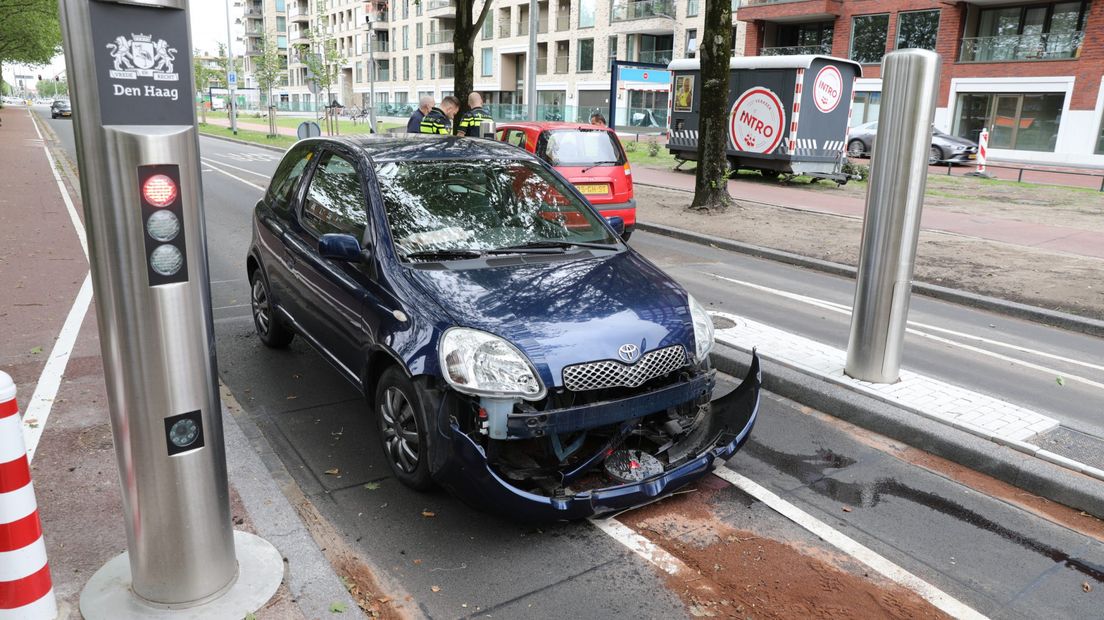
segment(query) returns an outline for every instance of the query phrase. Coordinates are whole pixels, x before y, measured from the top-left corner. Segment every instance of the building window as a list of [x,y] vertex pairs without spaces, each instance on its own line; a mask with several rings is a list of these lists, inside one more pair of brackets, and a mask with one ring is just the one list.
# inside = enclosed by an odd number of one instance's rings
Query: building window
[[688,0],[687,5],[686,17],[694,17],[699,14],[700,6],[700,0]]
[[940,10],[935,10],[904,12],[898,14],[896,49],[918,49],[935,50],[940,19]]
[[275,4],[275,8],[277,12],[286,12],[285,0],[276,0]]
[[850,126],[854,127],[868,122],[877,121],[880,108],[881,92],[855,92],[851,113],[851,121]]
[[363,62],[357,61],[355,67],[355,71],[356,75],[355,82],[363,82]]
[[421,55],[417,55],[415,60],[416,74],[416,79],[421,81],[424,77],[423,70],[423,58]]
[[1064,2],[1050,5],[1043,4],[985,9],[980,11],[977,21],[976,36],[962,38],[959,62],[989,62],[1045,60],[1077,58],[1080,54],[1081,46],[1084,36],[1084,24],[1088,3],[1076,2]]
[[[423,23],[417,23],[416,25],[415,42],[416,48],[421,49],[423,46]],[[420,3],[417,5],[420,6]]]
[[773,44],[760,49],[760,54],[765,56],[770,55],[816,54],[831,55],[834,28],[833,21],[790,24],[779,24],[776,29]]
[[409,63],[409,57],[405,57],[402,59],[403,73],[403,80],[407,82],[410,78]]
[[493,30],[494,18],[493,12],[489,11],[484,21],[482,28],[482,40],[489,40],[493,38]]
[[1098,140],[1096,145],[1095,154],[1104,154],[1104,115],[1102,115],[1100,130]]
[[486,48],[482,48],[481,53],[482,56],[481,61],[481,76],[485,77],[493,75],[493,48],[488,47]]
[[404,50],[409,50],[409,26],[405,25],[402,28],[402,41]]
[[578,57],[578,71],[583,72],[589,72],[593,71],[594,49],[594,39],[580,39],[578,43],[577,53]]
[[596,0],[580,0],[579,9],[578,28],[589,28],[595,26]]
[[[436,79],[437,56],[434,54],[430,54],[429,61],[430,79]],[[442,77],[446,77],[443,74]]]
[[852,21],[851,59],[864,64],[875,64],[880,62],[885,53],[888,27],[889,14],[881,14],[877,15],[855,16]]
[[403,4],[402,19],[409,19],[409,0],[403,0]]
[[613,61],[617,60],[618,54],[618,37],[615,35],[613,35],[608,37],[608,60],[611,67]]
[[423,2],[419,2],[421,1],[415,3],[415,7],[416,11],[415,12],[416,16],[421,16],[423,13]]
[[1055,148],[1065,95],[1061,93],[961,93],[958,97],[953,134],[977,141],[983,127],[989,130],[989,148],[1053,152]]
[[686,32],[685,57],[690,58],[694,57],[696,53],[698,44],[697,37],[697,29],[688,29]]
[[276,39],[277,39],[277,48],[279,49],[286,50],[288,47],[288,40],[286,35],[278,35]]
[[277,32],[282,33],[287,33],[286,18],[282,16],[277,16],[276,21],[276,28]]

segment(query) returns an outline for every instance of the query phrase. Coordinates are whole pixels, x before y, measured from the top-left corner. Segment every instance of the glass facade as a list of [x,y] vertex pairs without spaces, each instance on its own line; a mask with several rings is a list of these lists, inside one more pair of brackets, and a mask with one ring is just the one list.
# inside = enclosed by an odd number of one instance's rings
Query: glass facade
[[885,53],[886,47],[889,17],[887,13],[886,14],[872,15],[857,16],[852,19],[851,59],[864,64],[874,64],[880,62]]
[[989,8],[980,11],[974,36],[963,38],[959,61],[964,62],[990,62],[1044,60],[1075,58],[1079,56],[1084,36],[1084,25],[1088,4],[1081,2],[1060,2],[1062,3]]
[[878,120],[878,116],[880,108],[881,92],[856,92],[854,98],[852,110],[850,126],[854,127],[869,122]]
[[898,14],[896,49],[918,49],[935,50],[940,20],[940,10],[935,10],[904,12]]
[[578,72],[589,72],[593,71],[594,49],[594,39],[580,39],[578,42],[577,54],[578,60]]
[[493,48],[488,48],[481,49],[481,76],[485,77],[493,75]]
[[578,28],[589,28],[595,26],[596,18],[596,0],[580,0],[579,9]]
[[983,128],[989,129],[989,148],[1054,152],[1065,98],[1063,93],[963,93],[958,95],[953,134],[977,141]]

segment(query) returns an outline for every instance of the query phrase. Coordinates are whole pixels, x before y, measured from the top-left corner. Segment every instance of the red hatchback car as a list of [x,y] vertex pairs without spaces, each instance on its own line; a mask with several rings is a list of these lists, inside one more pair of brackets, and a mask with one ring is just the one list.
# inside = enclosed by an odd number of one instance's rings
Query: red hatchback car
[[636,210],[630,164],[616,133],[609,128],[585,124],[558,122],[511,122],[497,125],[496,139],[521,147],[545,160],[570,182],[606,217],[620,216],[624,222],[623,238],[627,240],[635,226]]

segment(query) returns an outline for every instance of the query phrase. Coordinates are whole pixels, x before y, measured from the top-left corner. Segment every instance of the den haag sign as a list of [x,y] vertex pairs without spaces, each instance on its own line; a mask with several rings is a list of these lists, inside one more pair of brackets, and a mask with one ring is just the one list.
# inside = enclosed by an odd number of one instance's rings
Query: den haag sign
[[177,9],[126,5],[94,0],[89,4],[101,118],[103,125],[185,125],[193,123],[191,67],[186,63],[175,63],[175,56],[180,49],[188,50],[188,26],[185,11]]

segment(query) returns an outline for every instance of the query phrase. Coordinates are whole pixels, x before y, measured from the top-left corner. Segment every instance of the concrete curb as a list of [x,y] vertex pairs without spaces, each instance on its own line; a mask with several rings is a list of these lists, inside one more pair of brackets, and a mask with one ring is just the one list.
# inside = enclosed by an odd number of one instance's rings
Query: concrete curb
[[[996,298],[936,285],[913,281],[912,292],[945,301],[973,307],[1000,314],[1104,338],[1104,320],[1095,319]],[[853,267],[787,252],[667,226],[636,221],[636,229],[677,239],[780,262],[852,279],[856,277],[857,269]]]
[[[1007,446],[955,427],[910,413],[883,402],[818,378],[761,358],[764,389],[814,408],[856,425],[957,463],[1043,497],[1099,517],[1104,517],[1104,483],[1051,462],[1044,457],[1036,458],[1039,448],[1033,445]],[[711,355],[713,366],[722,372],[738,377],[746,374],[750,361],[750,354],[719,344]]]

